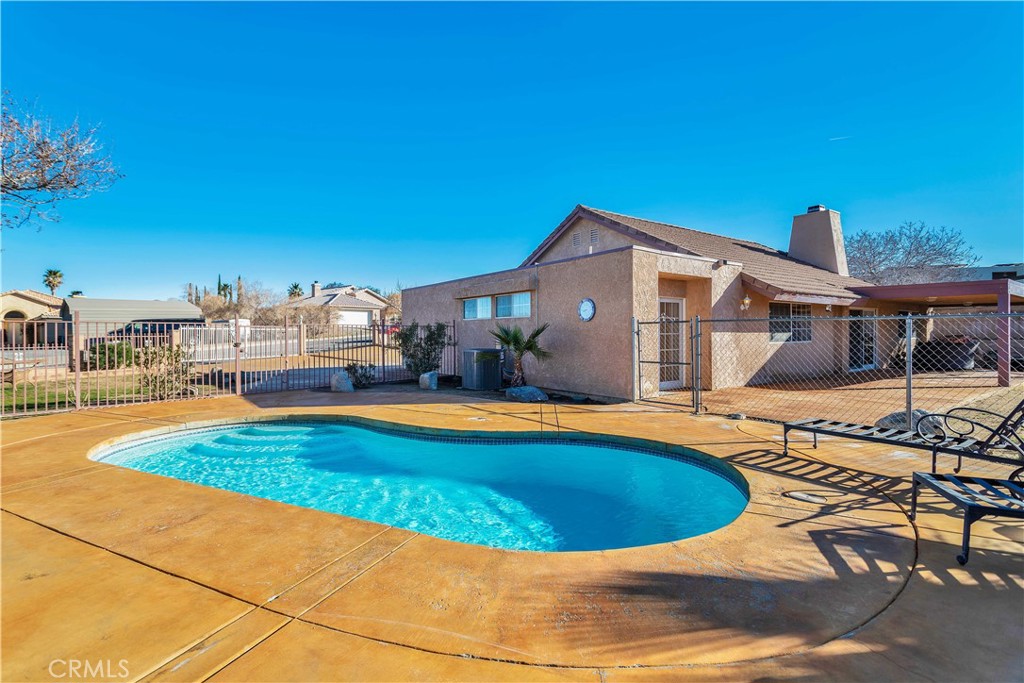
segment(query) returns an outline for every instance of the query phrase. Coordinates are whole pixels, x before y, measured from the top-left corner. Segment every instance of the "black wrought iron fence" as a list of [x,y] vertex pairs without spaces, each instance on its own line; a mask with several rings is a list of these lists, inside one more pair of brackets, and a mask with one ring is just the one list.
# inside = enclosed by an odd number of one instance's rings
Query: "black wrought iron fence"
[[[240,320],[214,324],[163,322],[105,322],[79,321],[6,322],[0,342],[3,382],[0,397],[0,416],[11,417],[67,410],[169,400],[184,400],[231,394],[242,394],[328,387],[335,373],[360,369],[377,384],[415,380],[394,337],[402,327],[394,324],[309,326],[289,321],[279,326],[252,326]],[[455,323],[445,323],[448,345],[443,349],[439,374],[457,375]],[[422,337],[426,331],[420,327],[415,334]]]

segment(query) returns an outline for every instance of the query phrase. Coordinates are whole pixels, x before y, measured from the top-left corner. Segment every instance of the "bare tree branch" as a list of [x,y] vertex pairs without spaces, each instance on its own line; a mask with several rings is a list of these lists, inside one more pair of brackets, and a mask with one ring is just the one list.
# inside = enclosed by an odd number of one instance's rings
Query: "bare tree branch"
[[909,284],[955,280],[965,267],[975,265],[980,259],[958,229],[945,227],[929,227],[925,223],[908,221],[895,228],[873,233],[864,231],[851,235],[846,241],[846,251],[851,275],[879,285]]
[[83,130],[77,120],[66,128],[56,130],[51,121],[39,118],[18,106],[11,95],[5,91],[2,100],[2,119],[0,123],[0,175],[2,179],[2,227],[20,227],[36,219],[51,221],[60,220],[56,210],[58,202],[88,197],[93,191],[104,191],[121,177],[110,158],[104,154],[96,135],[98,126]]

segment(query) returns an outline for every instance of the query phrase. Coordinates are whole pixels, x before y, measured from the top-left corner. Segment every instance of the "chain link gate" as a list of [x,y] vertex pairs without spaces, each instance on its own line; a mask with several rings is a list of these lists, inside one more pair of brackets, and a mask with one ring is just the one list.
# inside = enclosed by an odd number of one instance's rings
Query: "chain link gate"
[[636,400],[649,400],[657,398],[673,404],[693,408],[695,413],[700,405],[702,341],[700,337],[699,317],[692,320],[663,316],[656,320],[648,321],[634,321],[633,337],[634,343],[634,384]]

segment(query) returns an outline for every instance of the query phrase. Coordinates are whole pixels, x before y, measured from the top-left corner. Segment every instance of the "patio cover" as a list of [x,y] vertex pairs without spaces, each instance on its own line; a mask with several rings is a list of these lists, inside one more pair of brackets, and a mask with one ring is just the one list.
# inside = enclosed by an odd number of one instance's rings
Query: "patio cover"
[[[1012,304],[1024,302],[1024,282],[1007,279],[943,282],[917,284],[859,287],[854,290],[865,298],[856,303],[865,303],[869,300],[911,304],[933,308],[959,307],[981,305],[996,305],[996,313],[1009,314],[1012,310]],[[999,386],[1009,386],[1011,374],[1011,321],[1008,317],[999,322],[996,343]]]

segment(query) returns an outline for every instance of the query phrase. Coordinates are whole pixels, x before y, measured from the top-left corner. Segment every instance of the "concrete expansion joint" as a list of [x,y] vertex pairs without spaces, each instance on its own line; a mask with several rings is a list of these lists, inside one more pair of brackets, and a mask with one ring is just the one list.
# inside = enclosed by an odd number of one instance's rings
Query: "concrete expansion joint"
[[61,536],[118,557],[147,568],[169,577],[176,578],[246,604],[254,608],[260,606],[250,601],[218,588],[142,561],[136,558],[82,538],[54,527],[32,519],[6,508],[0,508],[5,513],[29,523],[57,534]]

